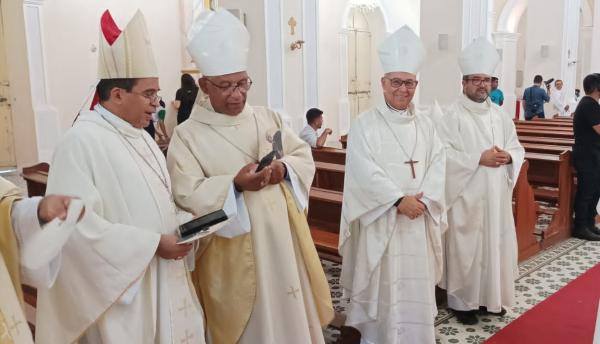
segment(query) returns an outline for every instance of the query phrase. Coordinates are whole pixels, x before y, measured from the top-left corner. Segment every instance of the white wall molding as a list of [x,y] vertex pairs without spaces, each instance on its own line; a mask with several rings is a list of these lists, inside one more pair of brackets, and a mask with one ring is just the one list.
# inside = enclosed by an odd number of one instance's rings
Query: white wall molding
[[23,9],[24,11],[25,27],[31,94],[33,108],[35,121],[38,150],[38,161],[50,161],[53,153],[54,148],[58,141],[59,137],[59,114],[55,107],[48,104],[48,94],[46,66],[44,53],[43,38],[42,6],[44,1],[30,1],[24,1]]
[[304,105],[305,109],[319,106],[318,63],[318,43],[319,39],[318,16],[318,4],[317,0],[303,0],[303,36],[305,43],[303,48],[304,66]]
[[285,108],[284,91],[285,87],[284,76],[284,65],[283,56],[284,48],[282,20],[282,0],[264,0],[265,19],[266,57],[267,89],[267,100],[269,108],[278,111],[283,111]]

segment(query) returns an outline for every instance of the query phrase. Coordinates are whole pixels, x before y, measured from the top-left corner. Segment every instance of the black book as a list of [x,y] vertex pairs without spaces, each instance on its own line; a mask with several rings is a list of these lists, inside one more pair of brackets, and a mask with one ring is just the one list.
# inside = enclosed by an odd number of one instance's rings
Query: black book
[[228,217],[222,209],[216,211],[194,219],[179,226],[179,232],[180,238],[177,243],[183,243],[188,242],[203,236],[198,234],[208,231],[211,227],[228,219]]

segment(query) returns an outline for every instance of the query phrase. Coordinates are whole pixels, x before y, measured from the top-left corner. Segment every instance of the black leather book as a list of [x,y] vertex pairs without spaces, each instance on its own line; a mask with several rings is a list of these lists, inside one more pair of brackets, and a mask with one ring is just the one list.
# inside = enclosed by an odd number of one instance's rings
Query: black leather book
[[180,238],[179,242],[187,241],[194,236],[199,233],[207,231],[211,227],[228,219],[228,217],[225,212],[221,209],[216,211],[194,219],[179,226],[179,230]]

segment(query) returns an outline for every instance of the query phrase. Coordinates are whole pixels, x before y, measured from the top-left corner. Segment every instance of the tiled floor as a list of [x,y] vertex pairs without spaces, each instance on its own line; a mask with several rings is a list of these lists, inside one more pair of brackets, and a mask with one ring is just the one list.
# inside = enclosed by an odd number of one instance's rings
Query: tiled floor
[[[516,282],[516,304],[508,310],[504,317],[492,316],[479,316],[480,322],[474,326],[468,326],[458,323],[453,315],[444,309],[440,309],[436,322],[436,343],[481,343],[495,333],[522,314],[564,286],[600,261],[600,242],[589,242],[572,238],[542,252],[519,265],[520,275]],[[329,262],[322,262],[330,283],[336,311],[343,313],[348,301],[343,299],[339,284],[340,265]],[[333,343],[340,333],[330,326],[325,332],[328,343]]]

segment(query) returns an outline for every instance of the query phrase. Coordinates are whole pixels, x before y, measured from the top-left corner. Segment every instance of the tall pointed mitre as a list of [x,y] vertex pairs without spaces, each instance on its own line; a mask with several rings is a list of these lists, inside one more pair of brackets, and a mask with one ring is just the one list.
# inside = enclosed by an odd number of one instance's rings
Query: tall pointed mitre
[[500,57],[494,45],[484,37],[479,37],[466,47],[460,54],[458,61],[463,75],[483,74],[493,76],[495,72],[496,67],[500,60]]
[[188,33],[188,40],[187,49],[199,70],[204,76],[213,76],[230,74],[247,70],[247,63],[250,41],[250,36],[244,25],[226,9],[220,8],[215,11],[206,11],[200,14],[193,24]]
[[405,72],[413,74],[417,74],[420,67],[426,55],[424,46],[418,36],[408,26],[404,25],[386,38],[380,45],[378,49],[379,58],[383,68],[384,73],[397,72]]
[[138,10],[122,32],[118,28],[115,23],[108,10],[102,15],[101,22],[101,27],[99,47],[98,74],[98,79],[135,78],[141,78],[158,77],[158,71],[155,60],[150,39],[143,14]]

